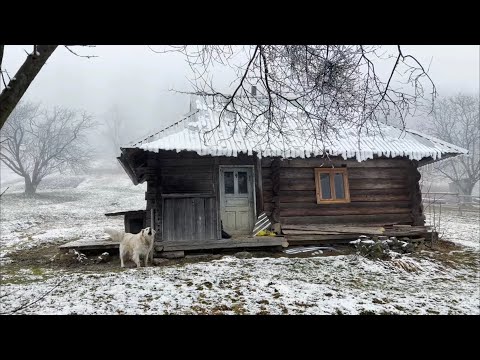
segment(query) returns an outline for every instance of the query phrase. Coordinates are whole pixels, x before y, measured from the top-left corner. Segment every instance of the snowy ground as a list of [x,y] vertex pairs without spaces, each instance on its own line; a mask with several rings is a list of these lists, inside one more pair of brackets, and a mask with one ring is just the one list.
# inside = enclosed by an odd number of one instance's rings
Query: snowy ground
[[[8,313],[24,306],[16,314],[373,314],[480,314],[479,251],[479,216],[475,212],[460,216],[454,213],[443,215],[443,237],[463,246],[450,245],[439,249],[428,249],[416,254],[402,257],[402,261],[415,265],[416,271],[406,271],[393,261],[375,261],[352,255],[299,257],[287,256],[267,256],[241,259],[228,255],[216,260],[183,262],[170,261],[166,266],[120,270],[117,256],[107,264],[99,264],[96,268],[81,265],[72,267],[52,266],[44,259],[57,244],[78,238],[102,236],[104,226],[123,227],[123,218],[106,218],[103,213],[123,209],[140,209],[144,207],[144,186],[133,186],[126,175],[106,172],[92,176],[56,178],[46,181],[38,199],[29,200],[22,197],[22,183],[12,180],[7,184],[10,188],[0,201],[2,274],[0,293],[0,313]],[[25,258],[35,258],[29,263]]]
[[79,176],[65,176],[59,175],[48,177],[40,184],[37,198],[29,199],[23,196],[23,181],[17,180],[2,184],[1,191],[9,187],[7,191],[0,200],[0,260],[8,261],[7,257],[10,252],[42,245],[61,243],[81,238],[94,238],[104,236],[103,230],[105,226],[123,228],[123,217],[106,217],[104,213],[116,211],[141,209],[145,208],[144,194],[146,190],[146,184],[134,186],[126,174],[111,169],[102,173]]

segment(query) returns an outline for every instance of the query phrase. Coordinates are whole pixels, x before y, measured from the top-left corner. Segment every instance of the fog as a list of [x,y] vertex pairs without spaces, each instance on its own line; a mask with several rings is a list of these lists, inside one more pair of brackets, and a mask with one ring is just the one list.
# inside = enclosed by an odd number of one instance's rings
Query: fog
[[[96,56],[92,59],[75,56],[62,46],[57,49],[32,83],[23,98],[24,101],[42,102],[46,106],[58,105],[85,110],[93,115],[99,122],[103,122],[111,109],[116,108],[126,124],[124,132],[128,134],[127,141],[131,141],[160,129],[177,120],[189,110],[189,95],[176,93],[170,90],[189,91],[193,90],[188,80],[192,74],[182,55],[177,53],[156,54],[144,45],[113,46],[102,45],[91,48],[77,47],[71,48],[80,54]],[[479,91],[479,46],[435,45],[403,45],[403,51],[413,55],[427,68],[437,87],[440,96],[447,96],[459,92],[474,93]],[[26,51],[31,52],[31,45],[13,45],[5,47],[3,65],[12,77],[26,58]],[[215,74],[215,81],[227,84],[229,77],[223,71]],[[101,129],[97,128],[98,137],[93,137],[97,149],[101,148]]]

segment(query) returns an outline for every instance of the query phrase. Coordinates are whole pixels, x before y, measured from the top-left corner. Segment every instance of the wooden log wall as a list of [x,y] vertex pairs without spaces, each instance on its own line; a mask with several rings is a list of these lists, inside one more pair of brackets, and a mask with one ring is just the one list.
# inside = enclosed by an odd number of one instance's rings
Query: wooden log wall
[[410,174],[410,199],[412,206],[412,219],[413,225],[420,226],[425,224],[425,220],[426,218],[423,211],[422,196],[421,192],[420,185],[421,174],[418,169],[418,162],[414,161],[412,164],[413,170]]
[[[265,210],[275,219],[277,211],[282,224],[342,224],[377,225],[402,224],[423,225],[423,214],[421,210],[421,194],[419,196],[418,171],[414,163],[406,159],[375,159],[362,162],[332,158],[331,160],[318,158],[308,159],[280,160],[264,158],[262,162],[263,196]],[[317,204],[315,186],[314,167],[339,167],[346,166],[348,170],[351,202],[338,204]]]
[[[144,152],[144,157],[137,160],[136,174],[140,173],[148,183],[146,197],[148,210],[154,207],[158,238],[161,239],[161,228],[162,214],[160,193],[210,193],[214,195],[219,209],[218,182],[218,170],[220,165],[255,165],[256,180],[262,179],[260,185],[256,184],[256,193],[263,193],[260,201],[257,194],[257,206],[263,201],[263,210],[276,221],[286,224],[343,224],[376,225],[401,224],[424,225],[424,220],[419,183],[420,176],[416,163],[405,159],[372,159],[362,162],[337,158],[319,158],[284,160],[276,158],[263,158],[259,160],[253,156],[223,157],[200,156],[191,152],[164,151],[159,153]],[[342,204],[317,204],[315,186],[314,167],[339,167],[346,166],[348,170],[351,202]],[[151,213],[147,210],[147,224]]]

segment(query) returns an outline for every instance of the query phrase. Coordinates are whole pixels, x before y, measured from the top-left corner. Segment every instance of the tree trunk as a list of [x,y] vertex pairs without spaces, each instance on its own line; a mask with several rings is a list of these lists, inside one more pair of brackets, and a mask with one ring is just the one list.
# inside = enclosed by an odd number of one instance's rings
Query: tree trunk
[[31,181],[30,177],[25,177],[25,195],[29,197],[31,197],[35,195],[38,184]]
[[473,187],[474,189],[474,184],[470,183],[469,183],[462,185],[462,191],[463,191],[465,195],[472,195]]
[[471,195],[475,184],[471,181],[468,179],[463,179],[456,181],[456,183],[458,187],[461,191],[463,195]]
[[28,55],[26,60],[9,83],[7,87],[0,93],[0,129],[2,128],[5,122],[28,88],[29,86],[58,45],[36,45],[37,53]]

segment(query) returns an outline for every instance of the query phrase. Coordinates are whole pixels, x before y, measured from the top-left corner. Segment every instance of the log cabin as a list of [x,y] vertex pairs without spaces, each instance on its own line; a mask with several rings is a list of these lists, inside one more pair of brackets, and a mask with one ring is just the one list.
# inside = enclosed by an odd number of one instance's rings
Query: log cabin
[[[122,148],[118,160],[134,184],[147,182],[146,207],[143,220],[135,213],[137,222],[153,226],[156,230],[155,251],[180,251],[219,248],[301,244],[334,240],[351,240],[362,234],[415,234],[415,227],[424,230],[425,220],[421,200],[419,167],[446,158],[466,154],[467,150],[413,130],[402,129],[384,124],[376,124],[363,134],[354,129],[344,129],[320,143],[298,124],[285,123],[281,138],[264,141],[261,128],[254,130],[242,128],[238,121],[236,131],[232,132],[233,122],[222,121],[216,131],[209,131],[219,124],[219,109],[213,108],[198,98],[193,98],[189,113],[182,119],[154,134]],[[259,218],[264,215],[279,237],[252,236]],[[225,239],[222,233],[231,235],[231,239]]]

